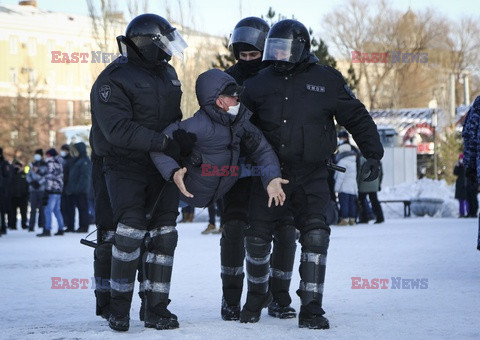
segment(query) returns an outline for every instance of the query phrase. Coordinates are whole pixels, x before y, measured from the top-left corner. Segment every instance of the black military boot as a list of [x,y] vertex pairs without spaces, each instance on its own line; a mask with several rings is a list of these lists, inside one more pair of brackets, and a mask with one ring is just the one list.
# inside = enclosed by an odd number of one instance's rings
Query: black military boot
[[156,328],[157,330],[161,330],[174,329],[179,328],[179,324],[176,315],[172,313],[167,309],[167,305],[169,304],[170,300],[166,303],[161,303],[157,305],[153,308],[147,308],[145,315],[145,327],[150,328]]
[[319,308],[312,306],[308,305],[306,306],[301,306],[299,317],[299,328],[320,329],[329,329],[329,323],[328,319],[321,314],[317,314],[312,311]]
[[257,323],[260,319],[262,309],[268,306],[272,301],[272,296],[270,293],[263,295],[256,295],[249,293],[247,295],[247,300],[241,311],[240,316],[240,323]]
[[289,305],[285,306],[281,306],[278,302],[274,301],[273,301],[269,304],[268,309],[268,313],[269,315],[277,318],[284,319],[295,318],[296,316],[296,312],[294,308]]
[[240,305],[228,305],[225,299],[222,296],[221,315],[223,320],[228,321],[235,321],[240,319]]
[[130,321],[129,315],[121,317],[111,314],[109,318],[109,327],[114,330],[119,331],[128,331],[129,327],[129,319]]

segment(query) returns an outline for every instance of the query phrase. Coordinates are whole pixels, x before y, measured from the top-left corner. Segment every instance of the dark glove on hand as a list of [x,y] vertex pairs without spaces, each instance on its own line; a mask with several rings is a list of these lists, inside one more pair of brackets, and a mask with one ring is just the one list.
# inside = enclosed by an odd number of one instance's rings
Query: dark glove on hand
[[368,158],[362,167],[361,172],[362,177],[365,182],[369,182],[374,180],[378,178],[380,170],[380,164],[379,160]]
[[166,155],[172,158],[178,163],[180,163],[181,153],[181,149],[179,143],[174,139],[168,139],[168,142],[166,146],[163,150],[162,152]]
[[185,157],[191,154],[197,140],[197,136],[193,133],[188,132],[182,129],[180,129],[173,132],[173,140],[175,140],[178,144],[180,148],[180,152],[181,156]]
[[467,167],[465,171],[465,175],[468,180],[472,183],[476,183],[477,181],[477,172],[475,168]]

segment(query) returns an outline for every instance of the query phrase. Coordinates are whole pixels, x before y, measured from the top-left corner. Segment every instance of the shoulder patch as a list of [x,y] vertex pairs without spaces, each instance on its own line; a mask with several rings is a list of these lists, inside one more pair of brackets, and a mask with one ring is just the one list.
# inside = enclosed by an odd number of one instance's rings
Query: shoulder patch
[[346,92],[352,99],[356,99],[356,97],[352,90],[350,88],[347,84],[344,84],[344,88]]
[[99,90],[99,95],[100,99],[104,101],[104,102],[108,102],[110,98],[111,94],[111,89],[109,85],[102,85]]
[[317,92],[321,93],[325,93],[325,86],[318,85],[306,84],[306,89],[309,91]]

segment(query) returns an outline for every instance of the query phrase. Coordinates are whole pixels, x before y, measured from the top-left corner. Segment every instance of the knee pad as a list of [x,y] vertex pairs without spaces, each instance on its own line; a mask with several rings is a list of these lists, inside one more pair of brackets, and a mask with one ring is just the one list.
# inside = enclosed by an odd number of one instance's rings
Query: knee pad
[[126,225],[122,223],[119,223],[116,230],[115,235],[115,247],[119,250],[123,252],[130,253],[138,249],[142,245],[146,232],[147,231],[134,228]]
[[247,236],[245,239],[245,247],[248,253],[249,257],[258,258],[262,258],[270,254],[271,248],[271,242],[267,242],[267,241],[259,237]]
[[328,250],[329,242],[329,233],[324,229],[312,229],[303,234],[300,238],[300,242],[302,245],[302,252],[309,252],[326,255]]
[[97,246],[94,251],[94,257],[95,261],[98,261],[103,263],[107,262],[109,263],[111,262],[112,250],[112,243],[104,243]]
[[159,253],[166,255],[173,256],[177,245],[178,239],[178,232],[174,226],[163,226],[150,231],[151,241],[149,245],[149,250],[154,252]]
[[243,246],[244,231],[246,226],[246,223],[242,221],[238,220],[233,220],[223,225],[222,242],[234,243],[241,242]]

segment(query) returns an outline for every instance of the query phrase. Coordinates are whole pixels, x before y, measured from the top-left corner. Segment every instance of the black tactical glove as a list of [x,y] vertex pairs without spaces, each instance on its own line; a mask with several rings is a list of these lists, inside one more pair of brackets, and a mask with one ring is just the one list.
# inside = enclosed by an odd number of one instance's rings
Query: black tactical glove
[[180,163],[181,153],[181,149],[179,143],[174,139],[168,139],[168,141],[166,144],[166,146],[162,151],[164,154],[172,158],[178,163]]
[[180,154],[182,157],[186,157],[190,155],[191,154],[197,140],[197,136],[193,133],[188,132],[182,129],[180,129],[173,132],[173,140],[176,141],[180,148]]
[[476,168],[472,167],[467,167],[465,171],[465,175],[468,180],[472,183],[476,183],[477,181],[477,173]]
[[380,170],[380,161],[372,158],[368,158],[361,168],[361,175],[363,179],[363,181],[368,182],[372,181],[378,178]]

